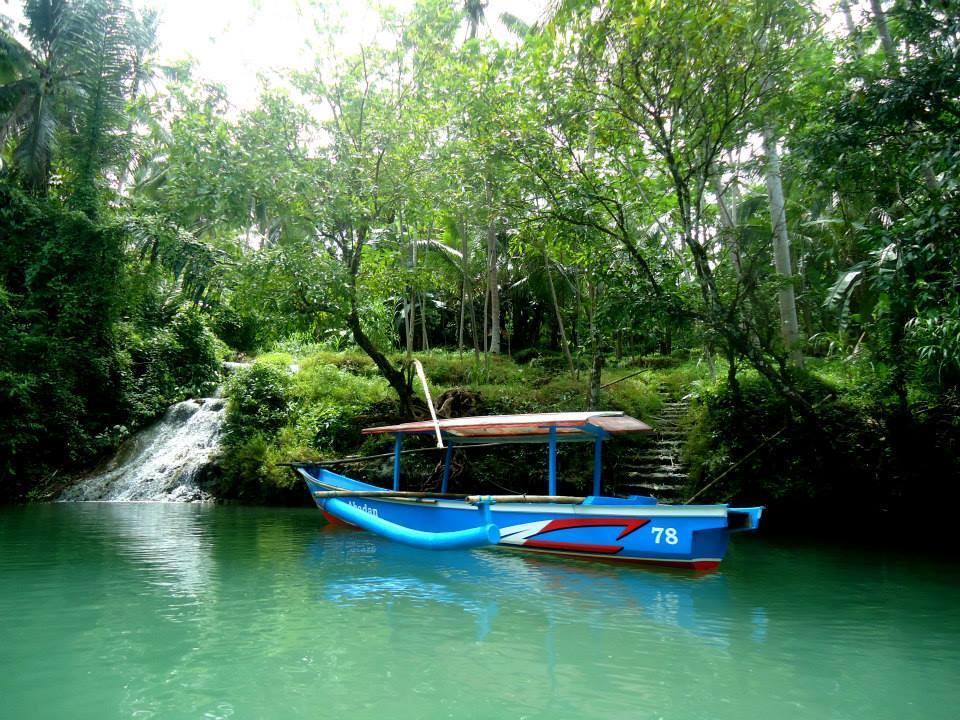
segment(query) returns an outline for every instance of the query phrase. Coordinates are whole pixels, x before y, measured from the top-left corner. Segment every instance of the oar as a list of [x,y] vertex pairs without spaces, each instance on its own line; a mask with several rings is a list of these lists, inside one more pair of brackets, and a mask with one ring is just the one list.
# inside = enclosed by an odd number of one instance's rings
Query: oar
[[466,498],[467,503],[476,504],[488,501],[495,504],[514,503],[544,503],[567,504],[582,504],[586,499],[585,497],[567,496],[523,495],[471,495]]
[[471,504],[477,504],[488,501],[496,504],[513,503],[539,503],[580,504],[587,498],[571,496],[515,495],[474,495],[428,492],[379,490],[364,491],[338,490],[336,491],[316,491],[312,494],[319,499],[348,498],[355,497],[413,499],[450,499],[463,500]]
[[431,492],[382,490],[368,491],[337,490],[335,491],[316,491],[312,494],[319,499],[362,497],[376,498],[381,497],[387,498],[432,499],[451,499],[466,500],[469,496],[465,494],[458,494]]

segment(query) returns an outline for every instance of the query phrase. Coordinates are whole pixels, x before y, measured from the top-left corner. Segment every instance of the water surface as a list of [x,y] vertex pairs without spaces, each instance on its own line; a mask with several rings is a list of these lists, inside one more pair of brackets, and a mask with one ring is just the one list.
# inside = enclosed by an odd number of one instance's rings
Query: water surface
[[316,510],[273,510],[170,504],[91,504],[0,508],[0,718],[341,718],[406,720],[416,718],[645,718],[671,720],[703,718],[957,718],[960,693],[960,569],[918,557],[737,537],[720,572],[704,575],[532,558],[498,551],[435,553],[404,548],[359,532],[322,526]]

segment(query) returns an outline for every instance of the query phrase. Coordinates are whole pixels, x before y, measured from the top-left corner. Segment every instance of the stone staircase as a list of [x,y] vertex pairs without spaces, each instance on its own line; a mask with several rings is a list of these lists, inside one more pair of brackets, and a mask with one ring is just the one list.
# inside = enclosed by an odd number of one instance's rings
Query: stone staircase
[[658,390],[666,399],[658,414],[648,420],[655,430],[653,436],[632,450],[625,453],[617,464],[618,491],[624,494],[652,495],[662,502],[669,503],[683,501],[684,489],[688,480],[687,471],[680,458],[686,435],[680,424],[688,412],[689,404],[687,400],[671,400],[667,388],[662,386]]

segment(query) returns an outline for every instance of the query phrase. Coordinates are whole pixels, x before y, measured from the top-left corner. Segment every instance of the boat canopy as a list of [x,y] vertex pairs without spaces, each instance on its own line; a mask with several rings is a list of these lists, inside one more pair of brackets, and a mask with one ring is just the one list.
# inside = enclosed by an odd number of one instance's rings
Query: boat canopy
[[593,441],[615,435],[649,432],[653,428],[642,422],[619,411],[596,411],[590,412],[541,413],[466,417],[438,420],[436,424],[429,420],[363,429],[363,434],[434,434],[438,428],[446,438],[457,444],[487,441],[516,442],[541,442],[549,440],[552,434],[558,441]]

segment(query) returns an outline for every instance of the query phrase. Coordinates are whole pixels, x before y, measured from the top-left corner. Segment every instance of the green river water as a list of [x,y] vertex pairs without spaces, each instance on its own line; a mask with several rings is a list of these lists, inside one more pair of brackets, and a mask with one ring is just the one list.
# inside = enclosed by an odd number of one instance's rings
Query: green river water
[[318,511],[151,504],[60,504],[0,509],[0,718],[373,718],[380,720],[451,718],[601,718],[687,720],[698,718],[960,718],[960,568],[921,557],[737,536],[720,571],[705,575],[532,558],[501,551],[434,553],[399,547],[364,533],[322,526]]

